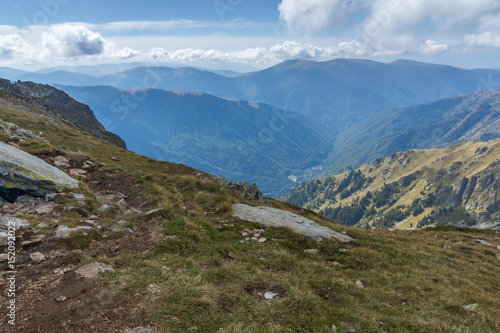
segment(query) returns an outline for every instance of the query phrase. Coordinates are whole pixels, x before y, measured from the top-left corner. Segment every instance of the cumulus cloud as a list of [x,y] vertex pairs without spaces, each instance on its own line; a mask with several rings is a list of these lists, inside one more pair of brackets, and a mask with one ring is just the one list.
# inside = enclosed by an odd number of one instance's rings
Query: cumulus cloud
[[100,55],[104,52],[105,46],[105,39],[99,34],[91,31],[83,25],[78,25],[63,24],[51,26],[48,32],[42,34],[42,46],[54,54],[65,57],[75,57],[91,55]]
[[[97,59],[127,59],[141,55],[140,53],[128,47],[121,49],[117,48],[113,42],[105,39],[101,35],[90,30],[86,26],[79,24],[60,24],[47,27],[30,27],[18,33],[12,34],[0,34],[0,63],[10,63],[14,62],[23,63],[43,63],[49,61],[74,59],[78,59],[83,57]],[[2,30],[9,30],[4,25]]]

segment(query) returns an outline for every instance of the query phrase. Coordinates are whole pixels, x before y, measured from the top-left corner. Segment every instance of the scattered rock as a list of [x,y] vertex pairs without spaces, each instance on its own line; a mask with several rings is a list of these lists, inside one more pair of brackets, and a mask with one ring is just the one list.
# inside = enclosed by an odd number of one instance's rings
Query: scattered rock
[[94,278],[98,276],[100,272],[114,272],[114,270],[112,266],[104,264],[104,263],[93,262],[93,263],[88,264],[79,268],[79,269],[75,271],[75,273],[86,278]]
[[347,250],[343,248],[341,248],[340,250],[339,248],[339,253],[343,254],[347,254]]
[[117,204],[119,208],[123,211],[126,211],[127,209],[127,204],[125,200],[126,199],[120,199]]
[[36,236],[32,236],[34,237],[30,239],[21,243],[21,246],[25,247],[28,246],[35,244],[41,243],[42,241],[45,237],[45,235],[35,235]]
[[360,281],[356,281],[356,286],[361,289],[364,289],[364,286],[362,282]]
[[499,261],[500,259],[500,253],[497,253],[496,256]]
[[279,293],[267,292],[264,295],[265,299],[270,300],[271,300],[275,297],[279,295]]
[[113,161],[119,161],[119,159],[118,158],[113,156],[114,157],[109,158]]
[[471,304],[463,306],[464,309],[466,310],[473,311],[477,309],[478,305],[476,302],[475,304]]
[[37,252],[35,253],[30,254],[30,257],[33,262],[38,264],[47,259],[45,257],[42,253],[38,252]]
[[300,233],[319,241],[325,238],[329,238],[333,237],[344,243],[347,243],[354,239],[347,236],[320,225],[311,220],[301,216],[298,216],[290,212],[268,207],[253,207],[242,204],[233,204],[233,215],[238,218],[243,220],[260,223],[265,225],[276,226],[283,226],[288,227],[299,233]]
[[62,226],[58,226],[55,232],[55,238],[60,239],[65,239],[69,238],[69,234],[73,231],[77,230],[75,229],[73,229],[66,226],[60,225]]
[[54,201],[57,196],[57,193],[49,193],[51,194],[46,194],[45,197],[45,201],[48,202]]
[[265,238],[261,238],[257,240],[259,241],[257,242],[262,243],[264,243],[268,240]]
[[54,158],[54,166],[59,167],[65,169],[69,169],[70,167],[69,161],[64,157],[62,156],[58,156]]
[[116,223],[121,226],[122,226],[128,223],[128,222],[124,220],[120,220]]
[[77,200],[80,201],[85,200],[85,196],[82,194],[72,193],[68,193],[68,196],[72,197]]
[[486,241],[481,239],[477,239],[477,242],[483,245],[494,247],[496,246]]
[[40,215],[45,215],[50,214],[53,212],[55,205],[53,202],[47,202],[49,203],[42,204],[35,208],[35,212]]
[[308,249],[303,251],[306,252],[304,253],[310,254],[312,255],[317,253],[319,251],[316,249]]
[[332,332],[336,333],[338,329],[337,329],[336,325],[332,325],[331,328],[332,328]]
[[437,282],[440,280],[436,277],[431,275],[427,277],[429,278],[427,279],[429,279],[435,282]]
[[1,232],[0,233],[0,246],[6,246],[8,245],[8,241],[9,235],[7,233]]
[[451,249],[451,246],[449,245],[444,245],[443,249],[448,250],[446,249]]
[[116,209],[115,207],[111,205],[106,204],[97,209],[98,212],[102,212],[106,213],[107,212],[111,212],[115,210]]
[[87,174],[87,171],[82,169],[70,169],[69,171],[71,175],[78,176],[82,175]]
[[5,216],[1,218],[0,223],[0,229],[7,230],[11,227],[14,226],[16,231],[19,230],[28,230],[30,226],[29,221],[25,219]]
[[0,254],[0,263],[4,262],[8,260],[8,254]]
[[227,256],[231,259],[235,260],[239,258],[238,257],[235,253],[231,252],[229,252]]
[[99,203],[103,204],[107,204],[112,203],[115,197],[112,195],[96,195],[96,198]]
[[63,296],[61,296],[57,298],[56,301],[59,302],[63,302],[67,300],[67,297]]
[[20,203],[24,205],[28,205],[33,203],[37,200],[35,198],[29,195],[23,195],[18,197],[17,197],[15,201],[16,202]]

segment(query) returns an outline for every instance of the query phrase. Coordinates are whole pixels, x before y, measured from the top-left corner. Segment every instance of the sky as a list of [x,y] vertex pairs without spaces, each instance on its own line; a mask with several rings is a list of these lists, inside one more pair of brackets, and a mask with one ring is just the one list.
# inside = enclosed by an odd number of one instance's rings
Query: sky
[[289,59],[303,59],[323,61],[339,58],[354,58],[388,62],[403,58],[426,62],[445,64],[463,68],[500,68],[500,0],[494,0],[140,0],[2,0],[0,15],[0,66],[24,69],[33,69],[63,65],[136,62],[191,65],[226,68],[238,65],[242,68],[264,68]]

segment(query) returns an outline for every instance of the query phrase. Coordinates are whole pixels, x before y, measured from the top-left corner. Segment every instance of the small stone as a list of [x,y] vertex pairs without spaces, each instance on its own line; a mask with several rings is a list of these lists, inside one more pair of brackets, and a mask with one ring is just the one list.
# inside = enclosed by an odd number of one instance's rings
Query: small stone
[[45,215],[50,214],[53,212],[54,208],[54,203],[48,203],[40,205],[36,209],[35,207],[35,212],[39,215]]
[[56,301],[59,302],[63,302],[67,300],[67,297],[63,296],[61,296],[57,298]]
[[70,167],[69,161],[64,157],[62,156],[58,156],[54,158],[54,166],[59,167],[65,169],[69,169]]
[[15,230],[28,230],[30,226],[28,220],[19,218],[5,216],[1,218],[0,223],[0,229],[7,230],[9,230],[9,227],[14,227]]
[[51,194],[46,194],[45,197],[45,201],[47,202],[54,201],[57,196],[57,193],[49,193]]
[[8,259],[8,254],[0,254],[0,263],[3,262],[7,261]]
[[47,223],[43,222],[41,224],[40,222],[37,226],[37,228],[42,228],[40,229],[47,228],[49,225]]
[[45,256],[39,252],[34,253],[30,254],[30,257],[33,262],[37,263],[37,264],[42,262],[42,261],[46,260]]
[[238,257],[235,253],[231,252],[229,252],[227,256],[231,259],[235,260],[239,258]]
[[265,234],[265,230],[264,229],[260,229],[258,233],[261,235],[264,235]]
[[93,262],[93,263],[88,264],[79,268],[79,269],[75,271],[75,273],[86,278],[96,278],[99,274],[101,272],[114,272],[114,270],[112,266],[104,264],[104,263]]
[[332,332],[336,333],[337,332],[337,328],[336,325],[332,325],[331,329],[332,327]]
[[259,241],[257,242],[262,243],[264,243],[268,240],[265,238],[261,238],[257,240]]
[[28,205],[36,201],[36,199],[29,195],[24,195],[22,196],[18,196],[20,197],[16,198],[15,202],[22,203],[20,204]]
[[463,306],[464,309],[469,311],[473,311],[476,310],[479,304],[475,303],[476,304],[470,304]]
[[240,235],[242,235],[242,237],[247,237],[250,235],[246,232],[244,232]]
[[111,212],[115,210],[115,207],[111,205],[106,204],[97,209],[100,212],[106,213],[107,212]]
[[497,253],[496,256],[499,261],[500,259],[500,253]]
[[448,250],[446,249],[451,249],[451,246],[447,245],[444,245],[443,249]]
[[66,226],[60,225],[62,226],[58,226],[55,232],[55,238],[61,239],[65,239],[69,238],[70,231],[71,232],[75,230],[76,229],[72,229]]
[[128,222],[124,220],[120,220],[116,223],[121,226],[122,226],[128,223]]
[[92,220],[85,220],[84,223],[92,226],[96,224],[96,222]]
[[120,199],[117,204],[122,211],[128,210],[127,209],[127,204],[125,200],[126,199]]
[[436,277],[431,275],[427,277],[429,278],[427,279],[429,279],[435,282],[437,282],[440,280]]
[[275,297],[279,295],[279,293],[267,292],[264,295],[265,299],[270,300],[271,300]]
[[344,265],[336,261],[332,262],[331,261],[331,265],[336,266],[343,267]]
[[85,196],[83,194],[69,193],[68,192],[68,196],[72,197],[77,200],[80,201],[81,201],[85,200]]
[[319,251],[316,249],[308,249],[303,251],[307,254],[311,254],[312,255],[317,253]]
[[124,233],[131,233],[135,232],[130,228],[126,227],[122,228],[121,228],[118,230]]
[[360,281],[356,281],[356,286],[361,289],[364,289],[364,286],[362,282]]
[[69,171],[71,175],[76,176],[87,174],[87,171],[82,169],[70,169]]
[[88,231],[92,230],[92,227],[90,226],[77,226],[76,229],[79,230]]
[[114,157],[109,158],[113,161],[119,161],[119,159],[118,158],[113,156]]
[[343,248],[339,249],[339,252],[343,254],[346,254],[347,252],[347,250]]

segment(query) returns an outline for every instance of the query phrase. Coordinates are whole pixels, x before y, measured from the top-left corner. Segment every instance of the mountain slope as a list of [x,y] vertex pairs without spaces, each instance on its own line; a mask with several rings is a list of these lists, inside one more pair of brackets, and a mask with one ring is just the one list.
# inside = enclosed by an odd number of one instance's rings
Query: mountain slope
[[342,172],[347,168],[356,167],[364,163],[368,163],[376,158],[387,156],[395,152],[413,149],[422,149],[448,146],[455,143],[476,140],[488,140],[500,138],[500,91],[491,91],[446,99],[423,105],[402,109],[391,109],[383,111],[361,123],[354,126],[337,137],[333,153],[324,164],[324,176]]
[[113,133],[106,131],[103,125],[98,121],[90,108],[86,105],[80,103],[71,98],[64,92],[50,86],[38,84],[31,82],[22,82],[12,83],[8,80],[0,79],[0,92],[15,95],[28,100],[32,103],[36,104],[38,108],[43,108],[47,114],[54,114],[75,124],[80,126],[99,138],[104,139],[122,148],[126,148],[126,144],[120,137]]
[[108,128],[123,137],[132,151],[159,159],[186,164],[210,173],[219,174],[232,179],[256,182],[265,194],[274,196],[285,193],[293,184],[288,177],[320,163],[327,155],[330,149],[331,135],[324,127],[300,115],[263,104],[233,101],[199,93],[148,90],[128,91],[107,87],[63,87],[71,96],[91,106],[99,120],[108,125]]
[[74,85],[109,85],[125,89],[137,89],[156,88],[160,89],[197,91],[233,99],[263,102],[306,115],[328,127],[338,133],[384,109],[416,105],[458,95],[494,89],[495,83],[488,79],[500,74],[499,70],[464,70],[448,66],[428,64],[403,60],[390,63],[381,63],[372,61],[348,59],[337,59],[326,62],[318,62],[303,60],[290,60],[261,71],[228,77],[201,70],[188,68],[142,67],[105,75],[95,76],[65,72],[27,74],[10,79],[33,80],[43,83]]
[[340,175],[303,183],[283,197],[285,201],[315,210],[340,223],[362,227],[394,228],[396,225],[401,228],[411,228],[439,224],[486,227],[500,229],[500,143],[500,139],[486,143],[480,142],[460,144],[446,149],[414,150],[406,152],[394,153],[390,157],[377,159],[370,164],[366,164],[353,171]]
[[[333,332],[459,332],[500,332],[499,265],[498,250],[477,240],[499,245],[499,231],[431,228],[427,231],[391,232],[384,230],[368,231],[339,225],[313,212],[271,199],[267,207],[286,211],[286,216],[306,217],[321,225],[346,234],[356,240],[346,244],[331,238],[319,242],[286,228],[248,222],[248,217],[237,218],[233,214],[233,203],[262,206],[262,202],[245,199],[236,191],[221,188],[218,179],[183,165],[159,161],[133,153],[90,135],[80,127],[55,115],[48,117],[45,109],[18,95],[1,93],[0,118],[34,133],[41,133],[51,144],[35,139],[19,142],[19,147],[54,165],[53,157],[64,156],[72,168],[85,168],[86,174],[77,177],[81,188],[56,196],[55,201],[25,197],[13,204],[2,202],[0,213],[2,219],[16,216],[24,222],[16,234],[16,288],[15,292],[16,324],[14,331],[26,333],[53,332],[89,333],[142,332]],[[0,272],[11,271],[6,246],[0,244]],[[0,316],[6,320],[11,298],[7,293],[0,293]],[[0,275],[0,290],[10,290],[10,273]],[[91,279],[91,267],[114,271],[98,272]],[[260,242],[248,237],[258,232]],[[1,327],[5,332],[10,326],[6,321]],[[0,228],[0,241],[5,240]]]

